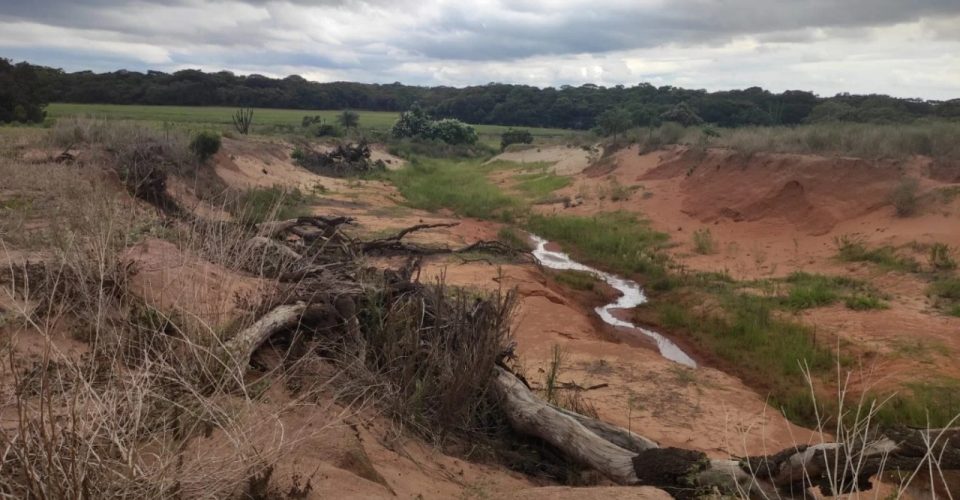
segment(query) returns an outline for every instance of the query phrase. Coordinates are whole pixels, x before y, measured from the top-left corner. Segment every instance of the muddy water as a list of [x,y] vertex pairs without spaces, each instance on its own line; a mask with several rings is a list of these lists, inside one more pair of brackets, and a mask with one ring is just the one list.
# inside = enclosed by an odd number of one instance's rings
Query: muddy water
[[646,298],[639,283],[604,272],[574,261],[565,253],[550,250],[546,248],[548,241],[538,236],[531,234],[531,238],[536,245],[533,255],[545,267],[558,270],[572,270],[590,273],[602,280],[621,293],[621,297],[616,302],[594,309],[604,322],[613,326],[633,330],[654,340],[662,356],[677,363],[692,367],[697,367],[695,361],[675,344],[658,332],[639,327],[631,323],[615,317],[612,311],[616,309],[630,309],[646,302]]

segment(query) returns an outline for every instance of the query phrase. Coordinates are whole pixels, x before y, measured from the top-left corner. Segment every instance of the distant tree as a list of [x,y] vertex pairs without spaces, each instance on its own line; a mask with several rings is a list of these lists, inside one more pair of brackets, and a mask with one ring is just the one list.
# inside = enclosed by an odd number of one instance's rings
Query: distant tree
[[37,73],[32,66],[26,63],[11,64],[9,60],[0,58],[0,123],[18,122],[23,123],[38,123],[43,121],[46,115],[44,110],[46,103],[42,95],[42,91]]
[[347,129],[351,128],[355,128],[358,126],[360,117],[358,113],[354,111],[350,110],[344,110],[337,116],[337,120],[338,124]]
[[703,122],[702,118],[694,112],[692,108],[685,102],[680,102],[667,111],[660,115],[663,121],[675,122],[686,127],[691,126],[701,125]]
[[841,121],[856,121],[856,108],[843,102],[834,100],[828,100],[814,107],[805,120],[810,123],[815,123]]
[[509,146],[513,144],[531,144],[534,138],[530,131],[514,129],[511,128],[501,134],[501,151],[506,149]]
[[597,117],[597,126],[602,135],[606,137],[612,136],[616,140],[618,135],[630,129],[633,124],[631,114],[623,108],[613,108],[604,112]]

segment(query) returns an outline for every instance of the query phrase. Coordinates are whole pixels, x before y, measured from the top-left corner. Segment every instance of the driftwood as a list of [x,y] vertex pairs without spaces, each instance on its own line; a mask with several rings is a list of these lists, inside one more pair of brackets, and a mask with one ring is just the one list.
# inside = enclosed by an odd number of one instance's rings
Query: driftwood
[[656,486],[679,498],[692,498],[709,493],[736,494],[759,498],[806,498],[810,487],[818,486],[824,495],[833,495],[870,488],[869,479],[882,470],[915,470],[932,456],[936,456],[940,469],[960,469],[960,428],[927,430],[909,429],[891,429],[865,442],[849,444],[829,443],[791,448],[773,455],[735,460],[709,459],[702,452],[672,448],[661,448],[652,441],[619,428],[550,405],[536,397],[521,381],[505,369],[498,366],[494,384],[502,409],[516,431],[543,439],[579,463],[593,468],[619,484]]

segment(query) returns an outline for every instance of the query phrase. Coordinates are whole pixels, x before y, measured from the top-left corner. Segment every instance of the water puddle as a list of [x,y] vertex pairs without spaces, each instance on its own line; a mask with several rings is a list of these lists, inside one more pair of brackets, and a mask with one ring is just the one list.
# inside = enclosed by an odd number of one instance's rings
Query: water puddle
[[604,322],[610,325],[634,330],[654,340],[662,356],[672,361],[691,367],[697,367],[696,362],[671,341],[659,333],[654,331],[639,327],[629,322],[618,318],[611,312],[616,309],[631,309],[646,302],[646,297],[638,283],[604,272],[574,261],[565,253],[550,250],[546,248],[548,241],[538,236],[531,234],[531,238],[537,245],[532,255],[545,267],[557,270],[572,270],[590,273],[599,278],[621,293],[621,297],[616,302],[594,309]]

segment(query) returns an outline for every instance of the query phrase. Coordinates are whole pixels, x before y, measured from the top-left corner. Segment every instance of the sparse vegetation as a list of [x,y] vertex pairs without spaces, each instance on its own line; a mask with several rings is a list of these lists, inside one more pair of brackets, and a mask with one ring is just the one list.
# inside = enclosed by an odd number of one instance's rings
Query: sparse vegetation
[[914,215],[917,209],[918,203],[917,191],[919,186],[917,179],[909,177],[905,177],[898,185],[891,194],[891,202],[894,206],[897,215],[901,217],[906,217]]
[[706,255],[715,253],[716,249],[712,234],[709,228],[702,228],[694,231],[693,236],[693,244],[695,252],[702,255]]
[[254,225],[271,220],[282,220],[308,214],[306,205],[309,198],[298,189],[289,189],[277,186],[266,188],[253,188],[239,194],[235,202],[228,206],[233,214],[243,223],[249,225]]
[[888,309],[889,305],[877,296],[868,294],[856,293],[845,298],[844,300],[847,308],[858,311],[869,310],[877,310]]
[[949,271],[957,268],[957,263],[952,254],[953,253],[948,245],[941,243],[935,243],[931,245],[929,252],[929,262],[932,269],[939,271]]
[[600,281],[594,274],[582,271],[571,270],[553,271],[552,275],[556,281],[575,290],[584,291],[594,291]]
[[838,250],[838,256],[842,261],[851,262],[870,262],[887,269],[905,272],[917,272],[920,268],[920,263],[911,257],[899,255],[894,247],[886,246],[875,248],[868,248],[863,238],[853,235],[844,235],[835,239],[835,244]]

